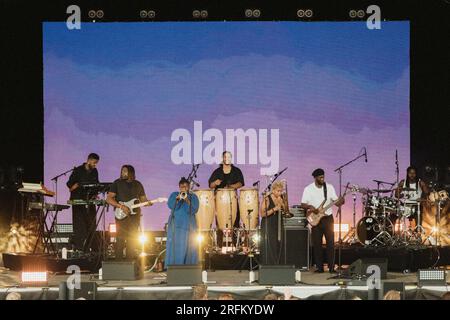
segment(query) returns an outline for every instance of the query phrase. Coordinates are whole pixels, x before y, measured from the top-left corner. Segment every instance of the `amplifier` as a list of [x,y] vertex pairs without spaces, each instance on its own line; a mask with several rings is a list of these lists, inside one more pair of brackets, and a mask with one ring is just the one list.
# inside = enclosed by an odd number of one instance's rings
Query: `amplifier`
[[171,286],[188,286],[201,284],[203,283],[202,278],[202,267],[199,265],[169,265],[167,268],[167,284]]
[[283,241],[282,262],[287,265],[294,265],[297,269],[301,269],[305,270],[309,269],[310,263],[309,255],[310,244],[310,240],[309,229],[304,227],[296,226],[285,226],[284,238]]
[[136,261],[102,261],[102,280],[137,280],[143,278],[143,270]]

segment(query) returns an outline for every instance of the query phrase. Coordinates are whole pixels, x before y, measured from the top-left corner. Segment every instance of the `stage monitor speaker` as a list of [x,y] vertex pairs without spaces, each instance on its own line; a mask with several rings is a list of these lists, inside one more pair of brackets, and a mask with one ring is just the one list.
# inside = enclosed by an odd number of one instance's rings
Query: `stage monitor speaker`
[[295,275],[296,269],[294,265],[259,265],[259,284],[264,285],[295,285]]
[[143,278],[143,270],[137,261],[102,261],[102,280],[138,280]]
[[294,226],[285,226],[282,257],[281,261],[286,265],[294,265],[298,269],[306,270],[309,269],[309,255],[310,242],[309,229],[304,227]]
[[171,286],[190,286],[195,285],[202,284],[202,267],[199,265],[169,265],[167,269],[167,284]]
[[361,258],[352,263],[349,267],[349,274],[352,276],[366,277],[367,275],[367,268],[372,265],[377,265],[380,269],[381,280],[382,279],[386,279],[387,277],[387,268],[388,262],[387,258]]

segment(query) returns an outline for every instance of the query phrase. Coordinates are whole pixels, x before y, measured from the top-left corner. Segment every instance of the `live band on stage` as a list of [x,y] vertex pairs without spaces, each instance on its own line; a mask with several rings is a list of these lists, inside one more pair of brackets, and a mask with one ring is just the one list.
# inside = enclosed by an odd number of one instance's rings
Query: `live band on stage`
[[[424,227],[424,212],[435,217],[433,222],[425,222],[432,227],[444,230],[442,222],[450,204],[448,192],[437,184],[427,183],[418,177],[417,169],[411,166],[407,168],[405,178],[400,180],[397,166],[397,181],[392,183],[375,180],[377,188],[371,189],[349,184],[334,187],[325,178],[330,174],[321,168],[311,168],[311,178],[295,206],[289,204],[287,179],[280,179],[287,168],[268,178],[265,190],[260,190],[260,181],[255,182],[250,188],[246,186],[243,172],[232,163],[232,154],[226,150],[222,155],[222,164],[212,172],[208,181],[208,188],[198,189],[200,185],[196,180],[199,165],[194,165],[189,175],[174,182],[174,190],[171,194],[149,199],[136,171],[132,165],[127,164],[118,169],[119,178],[112,183],[100,183],[98,173],[99,155],[92,152],[84,163],[54,178],[55,182],[64,174],[71,172],[66,185],[69,190],[73,229],[72,251],[79,252],[101,251],[105,248],[94,248],[92,238],[99,224],[99,215],[104,215],[106,205],[114,208],[116,231],[113,255],[115,259],[133,260],[139,256],[138,236],[142,231],[141,208],[160,202],[167,203],[166,239],[164,266],[201,264],[204,253],[239,253],[253,257],[257,252],[259,264],[276,265],[285,263],[283,252],[285,227],[291,225],[308,227],[313,250],[314,271],[320,273],[327,271],[334,273],[337,262],[335,256],[335,219],[339,221],[339,242],[356,243],[370,247],[420,244],[439,245],[446,241],[447,234],[427,232]],[[341,238],[341,208],[350,194],[353,199],[353,227]],[[360,219],[356,219],[356,193],[362,196],[363,213]],[[347,164],[335,170],[339,175]],[[367,155],[366,151],[353,161]],[[296,179],[295,172],[288,176]],[[323,241],[326,249],[324,256]]]

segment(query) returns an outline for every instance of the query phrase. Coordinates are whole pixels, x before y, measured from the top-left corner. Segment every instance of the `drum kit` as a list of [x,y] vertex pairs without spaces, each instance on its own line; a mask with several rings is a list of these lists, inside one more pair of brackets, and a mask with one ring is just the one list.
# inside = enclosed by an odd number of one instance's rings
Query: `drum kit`
[[[223,188],[215,190],[209,189],[199,189],[193,191],[197,196],[199,200],[199,209],[196,215],[197,224],[199,232],[203,234],[202,239],[206,239],[203,247],[208,252],[220,251],[225,249],[225,252],[246,252],[250,251],[259,252],[259,194],[257,188],[243,188],[239,191],[232,189]],[[219,230],[223,233],[224,237],[223,241],[224,245],[222,248],[218,248],[217,235]],[[240,223],[238,228],[234,228],[236,222],[238,209],[240,213]],[[237,243],[233,245],[233,234],[237,239]]]
[[[359,192],[362,193],[363,215],[361,219],[356,223],[355,216],[355,208],[353,214],[353,227],[349,234],[344,238],[344,242],[351,244],[358,243],[368,246],[399,246],[418,245],[425,242],[425,234],[422,224],[422,214],[421,209],[425,203],[432,204],[448,200],[448,192],[444,191],[435,192],[431,192],[427,199],[409,199],[407,193],[415,190],[403,187],[402,192],[397,199],[394,195],[395,192],[394,183],[391,189],[376,189],[358,188]],[[407,222],[413,215],[416,219],[417,225],[414,227],[408,226]],[[352,198],[356,202],[356,195]]]

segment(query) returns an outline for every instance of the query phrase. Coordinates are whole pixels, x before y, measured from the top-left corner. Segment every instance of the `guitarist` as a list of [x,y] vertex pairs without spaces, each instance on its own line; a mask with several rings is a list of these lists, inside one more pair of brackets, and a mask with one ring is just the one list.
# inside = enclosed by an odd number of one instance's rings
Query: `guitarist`
[[[307,215],[313,213],[317,214],[322,203],[324,207],[331,203],[331,201],[337,201],[335,205],[340,206],[345,202],[343,198],[338,199],[334,187],[330,184],[325,182],[324,177],[325,174],[323,169],[319,168],[312,172],[312,176],[314,177],[314,182],[309,185],[304,189],[300,206],[307,210]],[[324,273],[323,261],[322,240],[325,235],[327,257],[329,272],[334,273],[334,222],[332,209],[331,207],[325,212],[325,216],[321,218],[319,224],[311,228],[313,249],[316,267],[316,273]]]
[[120,208],[129,216],[122,220],[116,219],[116,240],[115,253],[116,259],[123,259],[124,257],[123,251],[126,250],[125,258],[130,261],[136,257],[137,242],[141,215],[139,208],[135,209],[138,212],[134,215],[130,215],[130,209],[126,206],[119,203],[119,201],[126,202],[135,198],[142,202],[148,201],[142,183],[136,180],[134,167],[130,165],[123,165],[121,169],[121,174],[120,178],[113,182],[108,193],[106,202],[116,208]]

